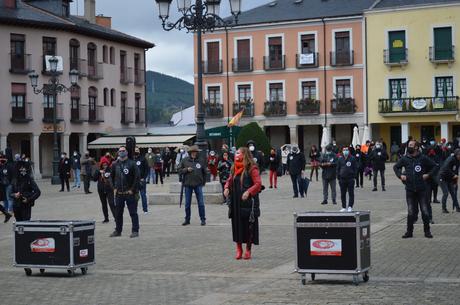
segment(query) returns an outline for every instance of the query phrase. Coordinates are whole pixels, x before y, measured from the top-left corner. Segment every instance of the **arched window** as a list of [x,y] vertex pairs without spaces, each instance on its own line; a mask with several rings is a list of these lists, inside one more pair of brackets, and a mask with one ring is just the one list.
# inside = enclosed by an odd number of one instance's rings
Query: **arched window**
[[103,96],[104,106],[108,106],[108,88],[104,88],[103,92]]
[[110,94],[110,106],[114,107],[115,105],[116,98],[116,94],[115,89],[111,89]]
[[88,71],[88,75],[91,76],[96,76],[97,62],[97,48],[95,44],[93,43],[89,43],[87,47],[87,51]]
[[83,120],[80,109],[81,108],[80,101],[81,88],[77,85],[76,85],[71,92],[71,121],[79,121]]
[[71,39],[69,42],[69,54],[70,70],[76,70],[80,72],[80,45],[79,41],[75,39]]
[[115,62],[115,49],[114,47],[110,47],[110,64],[113,64],[114,66]]
[[97,102],[98,92],[97,88],[93,87],[89,87],[88,92],[89,102],[88,106],[89,112],[89,121],[93,121],[93,122],[97,120],[97,114],[96,116],[97,106]]
[[108,48],[105,44],[103,47],[103,63],[108,63]]

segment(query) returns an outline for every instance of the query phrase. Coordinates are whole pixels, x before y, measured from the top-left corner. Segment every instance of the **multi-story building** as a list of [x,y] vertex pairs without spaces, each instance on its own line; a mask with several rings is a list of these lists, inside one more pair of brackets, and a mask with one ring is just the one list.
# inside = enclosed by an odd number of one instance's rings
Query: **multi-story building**
[[374,138],[383,137],[386,143],[406,141],[409,135],[419,140],[424,136],[427,140],[434,139],[438,141],[442,138],[451,139],[460,133],[460,125],[458,111],[458,90],[460,83],[458,72],[460,68],[454,46],[460,39],[460,1],[446,0],[442,1],[422,0],[401,1],[389,0],[381,0],[376,3],[373,8],[365,13],[367,24],[368,98],[368,114]]
[[310,0],[277,0],[242,13],[239,17],[238,25],[230,29],[227,37],[225,31],[221,30],[203,35],[203,50],[204,58],[202,63],[195,62],[195,72],[198,64],[202,64],[204,73],[203,86],[205,101],[206,126],[213,127],[225,124],[227,120],[244,107],[245,111],[243,121],[256,121],[264,128],[271,141],[272,145],[279,146],[286,143],[298,143],[302,149],[314,144],[319,145],[321,140],[324,127],[328,128],[328,135],[340,144],[347,144],[351,142],[354,126],[358,126],[362,131],[365,125],[364,46],[364,33],[363,10],[371,7],[373,0],[338,1]]
[[[31,157],[36,175],[50,176],[51,172],[53,128],[53,109],[56,102],[60,146],[62,151],[85,150],[88,142],[111,130],[139,126],[143,126],[145,122],[145,49],[153,48],[153,44],[111,29],[111,18],[95,15],[95,0],[85,0],[85,16],[71,16],[69,9],[71,0],[0,0],[0,80],[0,149],[2,150],[8,145],[17,153],[23,153]],[[55,102],[53,96],[34,94],[27,75],[31,70],[40,74],[39,85],[46,84],[49,80],[45,58],[48,54],[63,57],[63,71],[59,78],[63,84],[70,85],[69,72],[76,69],[79,73],[78,87],[71,91],[58,96]]]

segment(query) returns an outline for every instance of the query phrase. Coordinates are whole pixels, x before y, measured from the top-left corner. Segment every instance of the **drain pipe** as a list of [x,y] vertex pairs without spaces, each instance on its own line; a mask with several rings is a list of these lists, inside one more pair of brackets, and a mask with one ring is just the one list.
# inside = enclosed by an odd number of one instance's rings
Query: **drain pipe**
[[323,24],[323,55],[324,53],[323,60],[323,68],[324,88],[324,127],[327,127],[327,71],[326,67],[327,63],[326,56],[327,58],[326,47],[326,24],[324,18],[322,16],[321,20]]

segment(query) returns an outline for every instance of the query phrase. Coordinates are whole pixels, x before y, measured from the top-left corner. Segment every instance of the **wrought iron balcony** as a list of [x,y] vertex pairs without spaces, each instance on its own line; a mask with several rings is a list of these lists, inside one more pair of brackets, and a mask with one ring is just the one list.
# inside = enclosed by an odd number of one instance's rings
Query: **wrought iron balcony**
[[204,106],[205,116],[205,117],[210,118],[222,118],[223,116],[223,106],[221,103],[215,102],[210,102],[209,100],[205,100]]
[[11,118],[11,122],[16,123],[26,123],[33,120],[33,110],[32,106],[33,104],[29,102],[24,103],[22,107],[17,107],[17,104],[12,102],[11,105],[11,111],[12,109]]
[[449,46],[451,47],[443,48],[429,47],[429,57],[431,62],[436,63],[450,63],[455,61],[455,47],[453,46]]
[[383,54],[384,60],[384,64],[388,66],[400,66],[407,65],[408,63],[408,49],[406,48],[402,48],[400,49],[393,50],[387,49],[385,49]]
[[331,99],[331,113],[334,114],[351,114],[355,113],[356,109],[355,100],[354,98],[339,98],[335,99]]
[[99,80],[104,78],[103,73],[103,63],[100,62],[95,64],[96,65],[90,65],[88,61],[88,63],[87,70],[88,68],[87,75],[88,79],[93,80]]
[[297,114],[300,115],[318,115],[320,112],[320,102],[321,101],[307,98],[297,101]]
[[31,66],[31,55],[29,54],[22,54],[10,53],[10,73],[17,74],[27,74],[32,71]]
[[134,111],[133,107],[125,107],[121,109],[121,123],[124,124],[128,124],[133,123],[134,119]]
[[285,60],[286,62],[286,56],[284,55],[280,56],[282,57],[266,56],[263,57],[264,61],[264,70],[268,71],[273,70],[284,70],[286,67]]
[[314,53],[302,54],[296,54],[296,65],[297,69],[314,68],[318,67],[319,65],[319,54],[318,52]]
[[[43,104],[43,109],[44,113],[43,120],[41,120],[45,123],[53,123],[54,107],[49,107],[49,105],[45,104]],[[63,104],[61,103],[57,103],[56,108],[56,120],[59,121],[63,121]]]
[[254,104],[252,99],[250,99],[246,100],[234,101],[233,106],[233,115],[235,115],[244,109],[243,116],[244,117],[253,117],[254,115]]
[[203,73],[206,74],[219,74],[223,72],[223,67],[222,60],[211,60],[209,61],[203,61],[202,63]]
[[253,57],[249,57],[243,58],[244,57],[240,57],[238,58],[233,58],[232,61],[232,71],[235,72],[249,72],[253,71]]
[[76,123],[82,123],[89,120],[89,112],[88,105],[85,105],[79,104],[77,108],[73,109],[71,109],[71,122]]
[[98,105],[93,109],[90,107],[88,107],[88,122],[93,123],[99,123],[104,122],[104,106]]
[[458,110],[458,104],[459,96],[449,96],[447,97],[416,97],[389,99],[379,99],[379,113],[383,116],[394,116],[411,115],[434,114],[456,114]]
[[123,84],[127,85],[128,84],[133,83],[133,68],[129,67],[121,67],[120,72],[120,83]]
[[354,65],[354,51],[352,50],[346,50],[348,51],[344,51],[330,52],[330,60],[331,66],[349,66]]
[[144,124],[145,122],[145,109],[143,108],[136,108],[135,111],[135,123],[138,124]]
[[145,84],[145,70],[134,69],[134,84],[137,86],[144,86]]
[[286,116],[287,114],[287,105],[285,101],[266,101],[264,105],[264,115],[268,117],[279,116]]
[[71,57],[70,59],[69,57],[69,65],[70,71],[74,70],[78,71],[78,72],[81,78],[82,77],[87,76],[88,73],[87,70],[88,67],[87,62],[85,59]]

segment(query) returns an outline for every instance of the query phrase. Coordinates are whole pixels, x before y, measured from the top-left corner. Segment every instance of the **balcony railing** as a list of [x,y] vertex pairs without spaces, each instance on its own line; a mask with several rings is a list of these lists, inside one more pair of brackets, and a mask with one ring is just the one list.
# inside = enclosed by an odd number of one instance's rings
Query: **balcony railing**
[[133,123],[134,118],[134,111],[133,107],[125,107],[121,112],[121,123],[124,124],[128,124]]
[[[43,118],[43,122],[46,123],[53,123],[54,107],[48,107],[48,105],[44,104],[43,107],[44,114]],[[58,121],[62,121],[63,119],[63,104],[61,103],[57,103],[56,108],[56,120]]]
[[243,116],[244,117],[253,117],[254,115],[254,104],[252,99],[247,99],[249,100],[245,100],[235,101],[233,104],[233,115],[235,115],[244,109]]
[[20,54],[10,53],[10,73],[19,74],[27,74],[32,71],[31,66],[31,55],[29,54]]
[[317,51],[316,53],[300,54],[296,54],[296,65],[297,69],[314,68],[319,66],[319,54]]
[[145,123],[145,109],[143,108],[136,108],[135,111],[135,123],[137,124],[141,124]]
[[265,56],[263,57],[264,61],[264,70],[268,71],[273,70],[284,70],[286,67],[285,61],[286,57],[285,55],[280,56],[282,57]]
[[233,58],[232,61],[232,71],[235,72],[249,72],[253,71],[253,57],[244,58],[240,57],[238,58]]
[[211,60],[209,61],[203,61],[202,63],[203,73],[206,74],[219,74],[223,72],[223,65],[222,60]]
[[379,113],[383,116],[389,116],[394,115],[394,116],[411,114],[418,115],[425,113],[433,114],[455,114],[458,110],[458,104],[459,96],[449,96],[447,97],[414,97],[394,99],[379,99]]
[[12,109],[11,118],[11,122],[18,123],[26,123],[33,120],[33,112],[32,103],[28,102],[25,102],[23,107],[17,107],[17,103],[11,103],[11,111]]
[[133,83],[133,68],[129,67],[121,67],[120,74],[120,83],[125,85],[128,84]]
[[320,102],[321,101],[307,98],[297,101],[297,114],[300,115],[318,115],[320,112]]
[[264,105],[264,115],[268,117],[282,116],[286,116],[287,114],[287,105],[285,101],[266,101]]
[[221,103],[217,102],[210,102],[209,100],[205,100],[204,107],[205,113],[205,117],[210,118],[222,118],[223,116],[223,106]]
[[394,50],[386,49],[385,49],[383,54],[384,58],[384,64],[388,65],[389,66],[400,66],[407,65],[408,63],[408,49],[406,48],[403,48]]
[[104,106],[100,105],[97,105],[96,108],[92,109],[91,107],[88,107],[88,122],[93,123],[99,123],[104,122]]
[[429,57],[431,62],[436,63],[447,63],[454,62],[455,60],[455,46],[451,46],[446,48],[442,48],[430,47],[429,50]]
[[69,57],[69,65],[70,71],[73,70],[79,71],[78,72],[81,77],[87,76],[88,73],[87,70],[88,67],[87,62],[85,59],[71,57],[70,59]]
[[81,123],[89,120],[89,112],[88,105],[84,105],[80,104],[76,109],[71,109],[71,122],[77,123]]
[[87,67],[88,69],[87,73],[88,79],[93,80],[98,80],[103,79],[103,63],[99,62],[94,65],[90,65],[89,62]]
[[137,86],[144,86],[145,84],[145,70],[138,70],[134,69],[134,84]]
[[332,99],[331,102],[331,113],[334,114],[351,114],[355,113],[356,109],[355,100],[354,98],[340,98],[336,99]]
[[330,58],[331,66],[350,66],[354,64],[354,53],[353,49],[348,51],[344,51],[330,52]]

